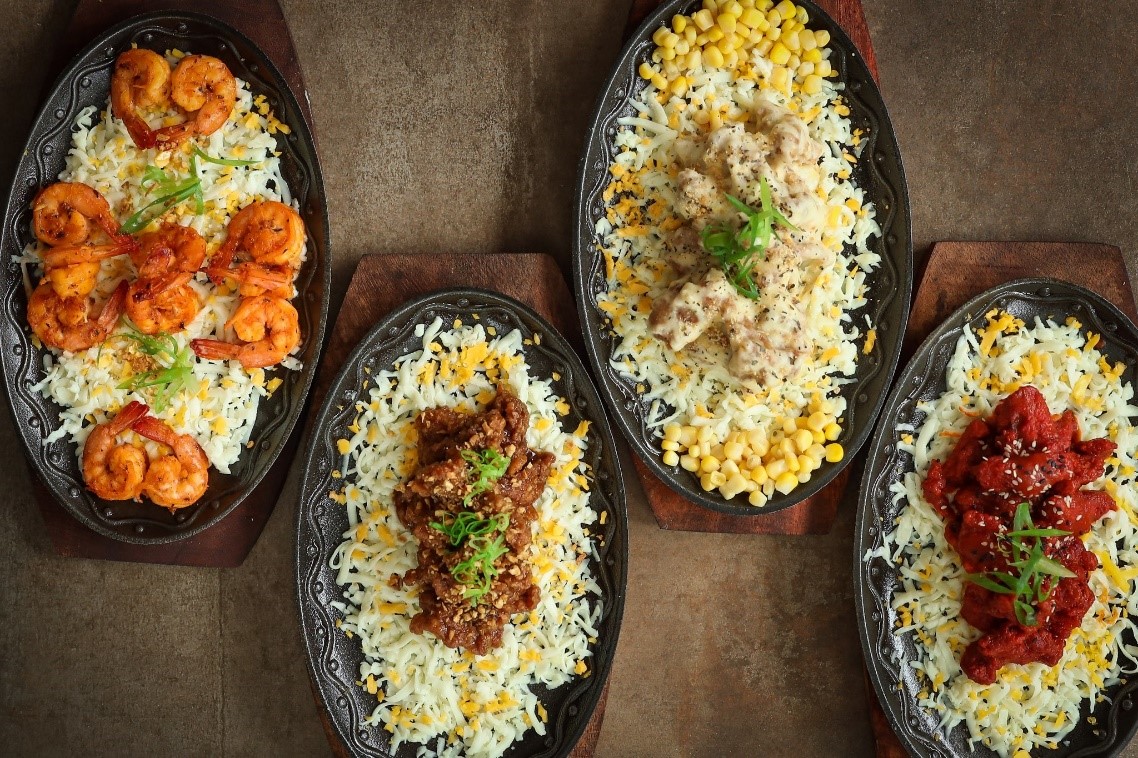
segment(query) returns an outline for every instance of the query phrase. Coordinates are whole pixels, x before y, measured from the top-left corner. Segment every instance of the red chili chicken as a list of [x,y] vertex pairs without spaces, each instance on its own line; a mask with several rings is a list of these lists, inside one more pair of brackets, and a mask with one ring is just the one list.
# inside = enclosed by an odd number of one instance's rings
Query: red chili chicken
[[[1100,518],[1117,506],[1108,493],[1081,489],[1104,473],[1105,461],[1117,446],[1105,438],[1081,440],[1076,418],[1070,410],[1053,418],[1042,394],[1035,387],[1024,386],[1000,402],[988,419],[974,419],[944,462],[933,461],[923,485],[924,496],[944,518],[946,539],[956,549],[970,578],[965,585],[961,617],[985,634],[968,646],[961,659],[962,670],[973,680],[984,685],[994,682],[999,669],[1006,664],[1040,662],[1054,666],[1062,656],[1068,636],[1080,623],[1095,598],[1086,578],[1099,562],[1079,539]],[[993,591],[975,582],[975,577],[989,575],[1017,577],[1020,571],[1008,546],[1008,533],[1016,534],[1013,524],[1017,510],[1026,502],[1034,529],[1052,533],[1035,537],[1046,560],[1066,568],[1065,576],[1052,575],[1041,579],[1029,625],[1017,611],[1015,593]]]

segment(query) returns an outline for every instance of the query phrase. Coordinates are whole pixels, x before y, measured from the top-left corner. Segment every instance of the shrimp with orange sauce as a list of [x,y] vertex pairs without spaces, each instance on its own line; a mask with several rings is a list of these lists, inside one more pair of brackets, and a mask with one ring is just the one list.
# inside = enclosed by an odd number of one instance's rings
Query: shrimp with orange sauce
[[138,330],[146,334],[173,333],[182,331],[194,320],[203,305],[196,291],[188,283],[194,274],[183,272],[167,275],[160,279],[140,278],[130,284],[125,303],[125,311]]
[[[153,276],[157,274],[156,268],[160,263],[164,264],[167,271],[194,273],[203,265],[207,252],[206,240],[195,230],[188,226],[168,222],[162,224],[157,230],[139,235],[137,249],[130,254],[140,276]],[[153,256],[167,250],[170,256],[162,256],[150,261]]]
[[139,149],[153,148],[157,141],[156,134],[139,113],[141,107],[168,108],[170,101],[170,87],[171,69],[165,58],[154,51],[140,48],[123,51],[117,58],[111,82],[111,102],[113,114],[123,121],[132,139]]
[[134,248],[131,244],[110,244],[106,245],[85,245],[49,248],[41,253],[44,267],[44,279],[52,284],[58,294],[62,297],[86,297],[96,288],[102,260],[117,256],[131,253]]
[[218,58],[202,55],[189,55],[182,59],[175,68],[170,80],[170,95],[175,104],[188,115],[184,122],[158,129],[155,133],[156,146],[161,150],[172,149],[194,135],[208,136],[222,127],[229,117],[235,105],[237,89],[235,79],[225,63]]
[[87,185],[79,182],[57,182],[42,189],[33,201],[33,232],[38,239],[51,246],[78,246],[87,242],[92,236],[91,222],[96,223],[111,240],[117,243],[131,244],[130,236],[120,231],[120,225],[114,217],[108,202],[98,191]]
[[[231,219],[227,228],[225,241],[212,258],[210,264],[213,270],[229,269],[237,254],[244,253],[255,262],[266,265],[287,267],[295,271],[300,267],[306,236],[304,222],[294,208],[277,201],[257,201],[245,207]],[[210,274],[214,283],[220,285],[224,276]]]
[[117,437],[149,413],[149,408],[141,402],[133,401],[126,406],[112,419],[97,425],[92,429],[84,445],[81,462],[84,480],[89,490],[104,500],[138,500],[148,471],[149,459],[144,449],[137,445],[119,441]]
[[209,339],[194,339],[191,346],[199,357],[211,360],[238,360],[246,368],[268,367],[278,364],[299,345],[301,336],[297,311],[287,299],[262,296],[244,298],[225,326],[232,327],[241,343],[233,343]]
[[295,271],[288,266],[263,264],[250,261],[237,264],[231,268],[209,267],[203,270],[212,277],[222,277],[238,283],[238,293],[243,297],[253,297],[261,295],[277,298],[291,299],[296,293],[294,285]]
[[142,485],[142,493],[157,505],[165,507],[172,511],[192,505],[204,495],[209,485],[209,460],[199,443],[190,435],[177,433],[166,424],[153,416],[147,415],[135,422],[133,427],[136,432],[171,449],[170,453],[165,453],[151,460]]
[[61,297],[49,282],[40,283],[28,300],[27,317],[34,334],[47,346],[69,352],[77,352],[86,350],[105,341],[118,322],[124,307],[128,286],[125,281],[120,283],[111,298],[96,312],[96,303],[89,297]]

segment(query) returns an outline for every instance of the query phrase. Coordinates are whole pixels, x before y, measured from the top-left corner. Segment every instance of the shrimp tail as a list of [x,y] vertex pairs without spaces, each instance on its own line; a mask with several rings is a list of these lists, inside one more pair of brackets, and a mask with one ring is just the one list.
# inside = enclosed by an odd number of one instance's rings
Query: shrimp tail
[[161,276],[136,280],[135,286],[131,288],[131,298],[136,302],[141,302],[153,299],[166,292],[188,283],[193,278],[193,274],[186,272],[172,272]]
[[144,437],[168,446],[173,447],[177,441],[178,435],[166,424],[154,416],[144,415],[132,424],[133,430]]
[[105,304],[97,320],[98,326],[103,333],[109,335],[117,323],[123,312],[129,287],[128,281],[122,280],[109,300]]
[[171,150],[177,147],[195,134],[195,129],[193,123],[188,121],[160,128],[154,132],[154,146],[161,151]]
[[228,360],[238,358],[241,349],[240,345],[217,340],[200,338],[192,340],[191,345],[196,355],[201,358],[209,360]]
[[138,148],[143,150],[155,147],[157,143],[157,136],[155,130],[151,129],[142,118],[133,113],[122,114],[122,119],[132,139]]
[[232,273],[230,268],[236,251],[234,246],[227,240],[225,244],[217,250],[210,260],[208,266],[203,269],[209,276],[212,283],[216,286],[222,285],[228,276]]
[[132,401],[125,406],[112,421],[108,423],[108,428],[116,435],[131,427],[149,413],[149,407],[145,404],[139,401]]

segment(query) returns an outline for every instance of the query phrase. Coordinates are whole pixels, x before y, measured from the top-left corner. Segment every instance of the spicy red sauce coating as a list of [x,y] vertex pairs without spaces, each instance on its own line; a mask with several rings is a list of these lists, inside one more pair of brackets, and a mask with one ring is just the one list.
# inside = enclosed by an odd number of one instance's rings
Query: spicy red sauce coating
[[967,572],[977,574],[996,571],[1014,573],[1008,553],[999,549],[997,536],[1012,530],[1014,514],[1020,503],[1029,503],[1034,526],[1069,531],[1069,536],[1043,538],[1045,556],[1061,563],[1077,576],[1058,580],[1047,598],[1036,605],[1036,625],[1026,626],[1017,621],[1012,595],[996,593],[966,581],[961,616],[985,634],[968,646],[961,659],[962,670],[980,685],[993,683],[1001,666],[1037,662],[1053,666],[1061,659],[1068,636],[1080,623],[1095,598],[1086,578],[1099,562],[1079,539],[1101,517],[1117,505],[1106,492],[1082,490],[1083,486],[1103,475],[1106,460],[1117,446],[1106,439],[1081,440],[1076,418],[1070,410],[1053,418],[1040,391],[1026,385],[1000,402],[988,419],[973,419],[946,460],[933,462],[923,483],[923,493],[944,519],[946,540],[956,549]]

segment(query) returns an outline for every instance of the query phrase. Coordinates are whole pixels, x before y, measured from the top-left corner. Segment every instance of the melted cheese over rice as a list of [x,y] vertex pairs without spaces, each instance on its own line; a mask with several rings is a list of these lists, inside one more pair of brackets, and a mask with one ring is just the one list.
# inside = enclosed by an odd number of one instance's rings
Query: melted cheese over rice
[[[1038,748],[1055,749],[1080,720],[1081,709],[1092,709],[1106,697],[1101,692],[1138,670],[1138,654],[1131,615],[1138,611],[1138,515],[1134,483],[1138,441],[1132,422],[1138,410],[1132,403],[1133,387],[1120,379],[1125,366],[1111,363],[1095,348],[1099,336],[1085,333],[1074,318],[1062,325],[1038,320],[1030,327],[1010,314],[992,311],[983,330],[964,330],[947,370],[947,391],[933,402],[918,406],[925,419],[917,428],[898,426],[899,449],[911,456],[914,468],[891,486],[893,501],[900,504],[900,513],[880,548],[866,555],[894,561],[900,580],[891,602],[898,619],[894,634],[908,636],[916,646],[917,658],[904,662],[916,673],[921,688],[915,695],[920,705],[937,716],[945,733],[962,724],[971,743],[984,745],[1003,757]],[[1109,491],[1119,507],[1098,522],[1083,542],[1098,556],[1101,567],[1090,574],[1089,584],[1097,597],[1080,626],[1075,630],[1057,667],[1039,663],[1005,666],[992,686],[975,683],[962,672],[958,661],[967,644],[981,635],[960,617],[964,571],[954,550],[945,541],[943,521],[922,495],[920,485],[932,459],[944,460],[973,416],[988,416],[1001,399],[1027,383],[1041,390],[1053,414],[1069,409],[1076,413],[1083,438],[1107,437],[1119,445],[1103,476],[1088,487]]]
[[[570,408],[545,379],[531,375],[519,331],[496,337],[481,325],[445,327],[439,319],[416,330],[423,347],[397,360],[394,369],[370,376],[365,401],[358,401],[350,437],[338,441],[343,464],[332,476],[344,484],[329,495],[346,508],[350,527],[331,559],[346,602],[332,604],[344,615],[337,625],[350,636],[359,638],[364,655],[358,684],[378,701],[367,722],[382,725],[392,736],[392,752],[405,742],[420,742],[419,756],[499,756],[530,729],[545,735],[548,715],[533,688],[557,688],[575,677],[591,675],[588,661],[602,614],[602,600],[588,560],[597,558],[589,527],[598,516],[589,505],[590,470],[584,460],[589,424],[583,421],[573,430],[562,425]],[[549,482],[537,501],[531,555],[541,599],[534,612],[516,615],[504,631],[502,646],[484,657],[450,648],[433,635],[411,633],[410,620],[419,610],[416,587],[391,588],[388,577],[415,568],[417,543],[398,518],[391,499],[395,486],[414,472],[416,450],[413,420],[420,410],[441,405],[475,411],[494,399],[498,382],[505,382],[532,414],[526,443],[557,456]]]

